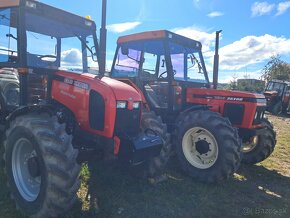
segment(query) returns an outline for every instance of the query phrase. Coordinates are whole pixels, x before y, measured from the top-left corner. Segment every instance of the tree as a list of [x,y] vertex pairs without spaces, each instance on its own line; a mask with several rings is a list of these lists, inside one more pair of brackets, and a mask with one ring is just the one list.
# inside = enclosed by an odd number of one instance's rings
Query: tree
[[272,56],[270,61],[266,64],[262,71],[262,78],[267,82],[273,79],[284,80],[290,80],[290,64],[280,59],[282,58],[278,55],[274,55],[276,56]]
[[241,91],[255,92],[259,93],[263,92],[265,85],[264,81],[259,80],[255,79],[239,79],[237,83],[237,89]]
[[233,90],[237,90],[237,78],[238,78],[236,74],[232,76],[233,78],[233,80],[231,80],[229,85],[229,89]]

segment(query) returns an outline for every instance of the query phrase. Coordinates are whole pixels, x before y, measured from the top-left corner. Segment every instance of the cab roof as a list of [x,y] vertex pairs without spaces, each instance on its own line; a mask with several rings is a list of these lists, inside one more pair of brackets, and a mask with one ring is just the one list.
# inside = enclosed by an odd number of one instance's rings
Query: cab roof
[[0,8],[12,7],[19,6],[20,4],[20,0],[1,0],[0,4]]
[[64,23],[74,26],[78,26],[88,30],[95,29],[96,29],[96,27],[95,22],[91,20],[63,10],[58,8],[53,7],[49,5],[33,0],[1,0],[0,3],[0,9],[3,8],[20,7],[24,7],[26,11],[32,12],[32,13],[40,16],[41,17],[45,17]]
[[280,80],[274,79],[269,82],[282,83],[283,83],[287,85],[288,86],[290,86],[290,82],[288,81]]
[[194,47],[202,47],[201,43],[195,40],[185,37],[169,31],[167,30],[157,30],[155,31],[150,31],[133,34],[128,35],[119,37],[117,42],[118,44],[127,43],[133,41],[137,41],[161,39],[168,39],[172,41],[178,42],[182,44],[190,45]]

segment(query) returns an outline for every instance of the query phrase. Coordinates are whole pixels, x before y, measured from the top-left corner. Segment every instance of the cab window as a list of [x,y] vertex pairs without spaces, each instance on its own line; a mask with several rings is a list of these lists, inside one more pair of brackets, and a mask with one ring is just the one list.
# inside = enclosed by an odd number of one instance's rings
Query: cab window
[[0,63],[9,62],[14,64],[17,60],[17,31],[15,27],[17,26],[16,23],[16,14],[17,14],[15,9],[0,9]]

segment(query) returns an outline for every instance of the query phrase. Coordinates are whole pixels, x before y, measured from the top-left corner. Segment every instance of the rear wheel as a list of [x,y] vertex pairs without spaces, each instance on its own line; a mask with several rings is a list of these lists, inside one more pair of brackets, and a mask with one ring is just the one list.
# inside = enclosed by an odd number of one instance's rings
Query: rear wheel
[[141,126],[142,130],[151,129],[155,132],[162,138],[164,143],[159,156],[155,157],[154,158],[150,160],[149,165],[148,172],[148,176],[152,178],[157,177],[163,174],[169,158],[170,158],[171,151],[170,136],[167,132],[167,126],[162,122],[161,118],[154,113],[155,112],[149,111],[151,112],[144,112],[142,113]]
[[282,112],[285,114],[288,114],[286,113],[290,112],[290,101],[289,99],[287,104],[286,102],[286,104],[283,108]]
[[236,171],[240,163],[240,145],[238,137],[237,130],[232,127],[229,121],[218,114],[210,111],[194,111],[196,112],[191,112],[180,118],[177,123],[176,134],[177,138],[175,143],[177,155],[182,168],[186,173],[192,177],[204,182],[217,182],[227,178]]
[[264,131],[261,132],[255,136],[250,139],[249,142],[243,144],[241,151],[242,150],[243,155],[242,162],[248,164],[253,164],[258,163],[264,160],[269,157],[274,150],[276,142],[276,134],[273,128],[273,126],[267,119],[263,119],[262,122],[263,127],[264,125]]
[[4,155],[7,177],[12,196],[15,200],[17,206],[24,214],[35,217],[55,217],[64,212],[71,207],[74,202],[79,186],[78,178],[80,167],[76,162],[78,151],[74,149],[71,144],[71,137],[65,132],[65,125],[60,125],[55,117],[51,117],[46,114],[31,114],[18,117],[10,123],[10,127],[6,132],[5,151]]

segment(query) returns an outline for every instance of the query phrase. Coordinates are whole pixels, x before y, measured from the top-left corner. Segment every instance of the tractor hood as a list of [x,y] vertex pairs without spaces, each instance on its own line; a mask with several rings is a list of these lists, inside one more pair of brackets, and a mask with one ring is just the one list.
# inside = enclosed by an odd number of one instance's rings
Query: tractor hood
[[251,102],[262,103],[266,103],[265,95],[261,94],[254,93],[239,91],[217,90],[215,89],[191,89],[190,91],[192,96],[198,98],[214,99],[221,100],[231,101],[240,102]]
[[142,102],[140,94],[132,87],[124,83],[107,77],[99,78],[96,75],[87,73],[78,74],[64,71],[60,71],[56,73],[56,79],[59,80],[64,81],[64,83],[67,83],[73,86],[89,90],[90,88],[88,87],[96,87],[93,89],[97,90],[101,89],[105,96],[109,96],[110,92],[111,91],[115,97],[116,100],[121,100],[131,102],[140,101],[138,102]]
[[265,91],[264,94],[266,96],[277,96],[278,94],[278,92],[276,91]]
[[124,83],[107,77],[103,77],[101,80],[102,82],[106,84],[111,88],[114,93],[116,97],[116,100],[135,101],[140,101],[141,103],[141,97],[137,91],[132,87]]

